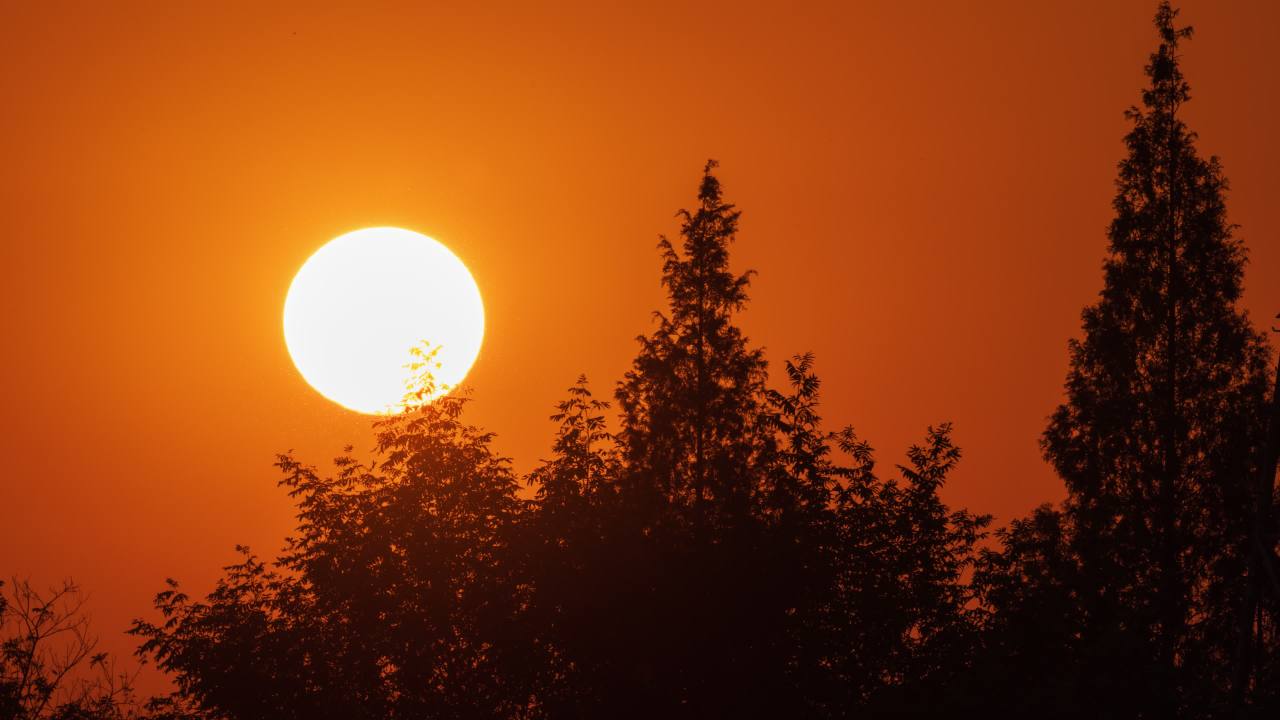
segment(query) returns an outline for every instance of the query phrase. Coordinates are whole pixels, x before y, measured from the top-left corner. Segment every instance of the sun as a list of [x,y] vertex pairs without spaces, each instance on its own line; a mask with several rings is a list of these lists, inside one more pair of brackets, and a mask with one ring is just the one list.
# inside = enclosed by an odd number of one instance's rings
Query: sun
[[323,396],[351,410],[372,414],[392,412],[401,409],[411,377],[412,349],[436,348],[431,372],[437,388],[421,401],[430,401],[460,384],[478,356],[484,333],[485,317],[480,291],[468,268],[445,245],[425,235],[393,226],[361,229],[337,237],[318,249],[301,267],[292,281],[284,305],[283,320],[285,344],[302,377]]

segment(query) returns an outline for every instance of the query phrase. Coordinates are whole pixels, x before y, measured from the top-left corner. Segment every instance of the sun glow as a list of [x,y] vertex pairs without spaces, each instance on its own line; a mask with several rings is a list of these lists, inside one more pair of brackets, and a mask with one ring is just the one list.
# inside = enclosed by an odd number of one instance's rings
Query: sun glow
[[437,388],[422,400],[428,402],[460,384],[477,358],[484,334],[484,310],[479,290],[467,267],[442,243],[419,233],[392,227],[373,227],[338,236],[315,252],[301,267],[290,286],[284,308],[284,336],[289,353],[303,378],[326,398],[361,413],[384,413],[400,409],[410,378],[411,350],[425,346],[437,349],[431,370]]

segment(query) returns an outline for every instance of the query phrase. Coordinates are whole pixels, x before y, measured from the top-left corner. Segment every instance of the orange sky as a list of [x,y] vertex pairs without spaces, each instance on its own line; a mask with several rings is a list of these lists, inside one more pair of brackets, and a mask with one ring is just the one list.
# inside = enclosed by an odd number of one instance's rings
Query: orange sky
[[[400,225],[446,242],[473,270],[487,303],[488,337],[469,379],[477,394],[471,417],[499,433],[499,446],[525,470],[548,451],[552,406],[581,371],[608,395],[662,300],[655,235],[676,232],[675,210],[692,202],[705,158],[719,158],[729,199],[745,210],[734,265],[759,270],[743,325],[776,364],[796,351],[816,351],[831,424],[853,423],[888,465],[931,423],[952,419],[966,456],[947,497],[1005,520],[1063,492],[1037,451],[1037,438],[1060,395],[1067,341],[1097,289],[1126,107],[1138,101],[1156,2],[881,2],[814,5],[685,4],[465,10],[426,3],[275,4],[243,3],[6,3],[0,11],[0,293],[4,344],[0,362],[0,574],[76,578],[92,592],[96,625],[115,651],[132,647],[115,633],[142,612],[168,575],[203,593],[241,542],[270,554],[292,526],[291,504],[275,483],[273,453],[291,448],[323,464],[349,442],[369,448],[368,420],[321,399],[295,372],[281,340],[281,307],[292,273],[325,240],[363,225]],[[1195,99],[1186,112],[1204,151],[1220,155],[1233,187],[1228,206],[1251,250],[1246,302],[1260,321],[1279,309],[1280,215],[1267,209],[1276,189],[1280,3],[1186,1],[1182,18],[1198,29],[1184,56]]]

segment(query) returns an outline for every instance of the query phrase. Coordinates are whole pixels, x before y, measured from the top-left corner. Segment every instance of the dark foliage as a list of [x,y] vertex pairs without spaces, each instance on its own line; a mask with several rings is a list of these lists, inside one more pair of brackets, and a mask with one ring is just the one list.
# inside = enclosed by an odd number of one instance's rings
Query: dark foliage
[[120,669],[110,656],[97,650],[98,638],[91,633],[85,606],[87,598],[77,585],[69,581],[42,591],[27,581],[14,578],[8,591],[0,581],[0,717],[9,720],[127,720],[140,717],[143,708],[133,699],[132,682],[136,671]]
[[[994,611],[991,645],[1017,687],[1036,687],[1027,710],[1099,717],[1205,717],[1274,703],[1274,684],[1260,681],[1274,672],[1267,648],[1275,648],[1274,603],[1250,600],[1258,581],[1252,530],[1258,507],[1270,505],[1275,466],[1262,467],[1268,350],[1239,304],[1246,251],[1225,217],[1226,181],[1216,158],[1202,159],[1179,113],[1191,94],[1179,66],[1179,46],[1192,30],[1175,26],[1176,12],[1166,1],[1154,18],[1161,42],[1146,68],[1150,83],[1139,106],[1127,112],[1133,127],[1125,140],[1128,154],[1119,166],[1104,285],[1098,302],[1083,310],[1083,339],[1071,341],[1065,403],[1054,412],[1043,440],[1044,453],[1065,482],[1070,496],[1060,512],[1045,509],[1002,534],[1003,551],[987,556],[980,579]],[[1254,649],[1258,682],[1243,692],[1250,671],[1239,675],[1246,648]]]
[[[1164,2],[1155,17],[1160,40],[1120,166],[1103,291],[1083,315],[1083,337],[1071,343],[1065,402],[1052,416],[1042,447],[1070,493],[1062,507],[1045,506],[986,537],[991,518],[947,507],[939,493],[961,457],[949,424],[934,425],[891,474],[878,473],[870,446],[849,427],[833,432],[820,419],[820,380],[807,353],[785,362],[785,383],[771,383],[765,356],[741,331],[736,318],[748,302],[751,274],[732,270],[729,253],[741,219],[708,162],[692,210],[680,211],[680,239],[659,241],[667,303],[615,391],[617,419],[581,377],[555,409],[552,454],[523,480],[533,489],[529,500],[490,434],[464,421],[465,397],[449,396],[378,422],[372,461],[341,457],[328,475],[285,454],[278,463],[298,510],[298,531],[273,562],[245,553],[205,599],[193,600],[172,586],[157,596],[158,622],[136,621],[142,653],[174,676],[176,692],[151,706],[156,716],[225,719],[765,717],[824,718],[939,716],[1170,718],[1275,714],[1279,683],[1274,478],[1280,419],[1266,401],[1268,350],[1238,305],[1246,251],[1225,217],[1226,181],[1216,159],[1202,159],[1178,111],[1191,96],[1178,64],[1179,43],[1190,35]],[[426,354],[418,393],[431,390]]]
[[724,201],[711,163],[704,174],[695,211],[682,212],[681,245],[662,240],[663,280],[670,302],[617,391],[620,432],[609,433],[603,403],[580,377],[552,418],[558,425],[551,457],[528,476],[536,498],[522,501],[507,462],[491,450],[491,436],[463,421],[465,400],[454,395],[379,422],[374,462],[342,457],[329,477],[287,455],[278,462],[298,507],[298,533],[272,564],[247,552],[204,600],[193,601],[173,586],[156,597],[162,622],[137,621],[141,650],[178,681],[172,705],[213,718],[275,718],[848,716],[860,709],[925,708],[966,665],[978,623],[966,577],[988,519],[945,507],[937,492],[960,457],[947,424],[930,430],[924,445],[911,448],[898,480],[877,477],[868,446],[849,429],[833,434],[821,427],[817,375],[807,354],[787,363],[788,389],[768,389],[766,362],[735,325],[734,316],[746,303],[749,276],[729,271],[729,251],[739,213]]
[[464,398],[452,396],[377,423],[378,462],[364,465],[348,457],[338,458],[336,474],[326,478],[286,454],[278,459],[285,485],[298,503],[299,532],[271,568],[246,551],[204,602],[194,602],[173,587],[157,596],[163,624],[137,623],[134,632],[145,639],[141,649],[177,678],[180,698],[192,701],[213,717],[265,718],[520,717],[529,711],[546,656],[524,632],[519,619],[528,603],[529,586],[510,543],[526,505],[516,497],[517,481],[506,461],[490,450],[491,436],[461,421]]

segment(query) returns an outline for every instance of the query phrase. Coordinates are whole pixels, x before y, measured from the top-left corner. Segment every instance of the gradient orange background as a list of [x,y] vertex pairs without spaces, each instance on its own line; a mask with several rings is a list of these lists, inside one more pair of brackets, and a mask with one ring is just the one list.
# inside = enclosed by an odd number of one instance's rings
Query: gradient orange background
[[[1010,2],[636,5],[627,10],[586,3],[548,8],[403,4],[7,3],[0,13],[0,311],[3,315],[0,570],[44,582],[71,575],[92,592],[96,625],[109,649],[128,653],[133,643],[119,634],[171,574],[196,593],[207,591],[239,541],[270,555],[292,526],[291,504],[275,483],[273,453],[291,448],[322,465],[348,442],[368,451],[368,420],[321,399],[295,372],[281,338],[281,304],[294,271],[326,239],[366,225],[399,225],[443,240],[472,268],[487,301],[487,340],[469,380],[477,395],[471,418],[499,433],[498,445],[526,470],[549,451],[552,407],[580,371],[608,396],[662,300],[655,236],[676,231],[675,210],[692,202],[704,159],[719,158],[729,198],[745,211],[734,264],[759,270],[743,325],[776,365],[797,351],[817,352],[830,424],[853,423],[889,464],[932,423],[952,419],[966,458],[946,496],[1004,521],[1064,492],[1038,455],[1037,438],[1060,395],[1068,338],[1079,331],[1079,310],[1096,296],[1126,107],[1138,101],[1144,61],[1154,46],[1154,1],[1047,3]],[[1228,207],[1252,250],[1246,302],[1261,323],[1280,309],[1280,215],[1269,207],[1276,190],[1280,4],[1185,1],[1182,19],[1198,29],[1184,56],[1195,99],[1185,112],[1206,152],[1220,154],[1233,185]]]

